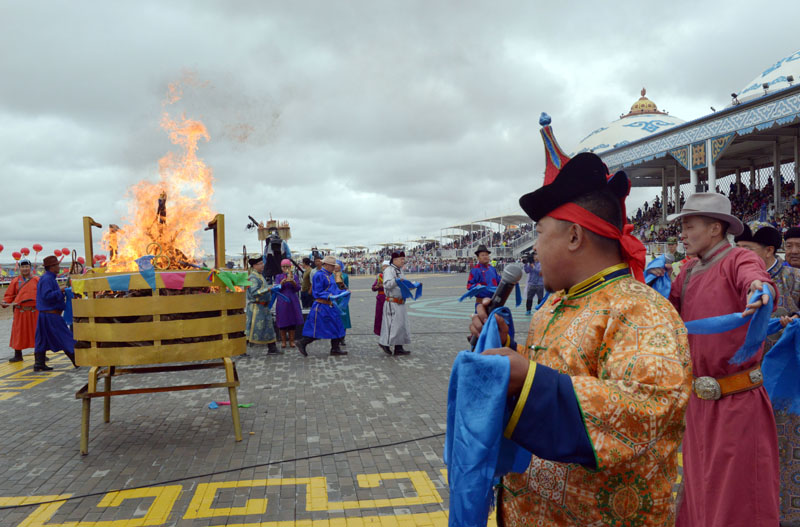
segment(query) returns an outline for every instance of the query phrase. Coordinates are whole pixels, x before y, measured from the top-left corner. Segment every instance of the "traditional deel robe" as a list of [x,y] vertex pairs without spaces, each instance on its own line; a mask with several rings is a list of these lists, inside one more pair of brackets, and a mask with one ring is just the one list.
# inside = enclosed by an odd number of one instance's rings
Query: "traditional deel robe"
[[38,315],[35,333],[35,353],[42,353],[49,351],[63,351],[68,355],[74,355],[74,339],[72,333],[61,315],[66,307],[65,295],[58,285],[55,274],[46,270],[37,284],[36,305]]
[[384,288],[386,299],[383,309],[383,314],[379,344],[386,346],[393,346],[410,344],[410,326],[407,314],[407,306],[402,297],[402,293],[397,281],[404,280],[405,276],[400,268],[392,264],[384,270]]
[[[800,415],[790,411],[788,407],[773,406],[777,429],[780,475],[780,517],[781,525],[800,525]],[[774,282],[780,295],[773,317],[790,315],[800,310],[800,270],[787,266],[781,258],[776,256],[776,261],[767,271]],[[764,355],[777,341],[782,332],[768,337],[765,343]]]
[[35,336],[38,314],[36,310],[36,299],[39,277],[32,274],[26,281],[21,275],[12,279],[4,295],[4,303],[14,303],[13,310],[13,319],[9,346],[16,351],[35,347]]
[[382,323],[384,305],[386,300],[386,297],[383,285],[383,273],[380,273],[376,279],[372,286],[372,291],[377,292],[374,322],[374,328],[373,330],[375,335],[380,336]]
[[557,292],[533,315],[526,347],[518,350],[533,361],[504,435],[534,454],[526,473],[506,475],[502,481],[498,515],[506,526],[670,526],[674,524],[673,484],[676,480],[684,414],[690,391],[690,362],[686,330],[677,312],[662,295],[632,277],[625,263],[607,269],[564,292]]
[[312,293],[315,299],[306,320],[303,330],[303,336],[318,339],[338,339],[345,336],[345,330],[342,324],[342,320],[339,310],[331,302],[330,297],[337,295],[342,292],[337,285],[331,272],[322,268],[313,275],[312,284]]
[[[679,499],[677,527],[727,527],[778,526],[779,484],[778,451],[773,410],[764,386],[755,389],[726,396],[718,400],[702,400],[692,393],[686,413],[686,428],[683,444],[683,495]],[[775,287],[766,271],[762,260],[751,251],[733,247],[725,240],[710,250],[708,256],[687,262],[673,283],[669,299],[686,322],[745,310],[750,283],[756,279]],[[745,340],[747,324],[739,328],[722,334],[689,336],[693,376],[721,378],[758,366],[762,358],[763,349],[745,363],[737,365],[728,363]]]
[[267,281],[262,275],[256,272],[251,272],[248,277],[250,284],[246,291],[246,336],[249,343],[259,345],[264,345],[276,342],[276,338],[272,315],[269,306],[271,295]]
[[[350,313],[349,304],[342,309],[341,317],[343,326],[345,330],[352,328],[351,318]],[[341,277],[345,287],[344,291],[345,290],[349,290],[349,274],[342,272]]]
[[[467,290],[471,289],[475,287],[483,285],[491,287],[496,287],[499,283],[501,279],[495,267],[490,264],[483,265],[477,264],[471,269],[467,284]],[[476,294],[476,298],[492,297],[492,293],[484,292]]]
[[[279,298],[275,303],[276,315],[276,324],[281,329],[286,329],[293,328],[304,323],[298,293],[301,287],[299,277],[296,273],[289,275],[282,273],[276,277],[276,283],[280,284],[281,288],[280,292],[289,299],[289,303]],[[288,280],[287,282],[287,276],[295,281]]]

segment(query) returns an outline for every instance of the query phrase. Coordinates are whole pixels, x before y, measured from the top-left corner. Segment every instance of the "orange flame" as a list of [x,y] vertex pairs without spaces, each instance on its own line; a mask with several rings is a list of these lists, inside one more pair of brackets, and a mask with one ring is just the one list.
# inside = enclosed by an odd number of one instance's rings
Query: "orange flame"
[[[199,243],[198,236],[214,215],[210,203],[213,192],[213,178],[211,169],[197,156],[198,142],[202,139],[209,142],[210,137],[203,123],[183,117],[174,120],[166,111],[162,116],[161,125],[169,134],[170,141],[184,150],[179,154],[170,152],[159,160],[159,178],[158,182],[140,181],[127,190],[130,198],[125,224],[118,230],[114,229],[105,232],[102,244],[105,249],[117,253],[107,264],[110,271],[128,271],[137,269],[136,259],[147,254],[161,253],[169,259],[157,258],[153,263],[158,267],[180,268],[182,261],[193,263],[198,255]],[[180,98],[180,92],[171,84],[166,104],[171,104]]]

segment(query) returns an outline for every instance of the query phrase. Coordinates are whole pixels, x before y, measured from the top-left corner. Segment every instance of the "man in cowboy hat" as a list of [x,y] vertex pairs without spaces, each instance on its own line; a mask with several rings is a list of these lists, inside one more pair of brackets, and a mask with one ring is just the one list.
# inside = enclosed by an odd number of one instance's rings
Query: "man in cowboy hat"
[[14,351],[14,356],[10,358],[9,362],[23,362],[22,350],[35,347],[36,324],[38,316],[36,309],[36,294],[39,277],[33,274],[31,263],[28,259],[22,259],[19,263],[20,274],[12,279],[5,293],[2,303],[3,308],[13,306],[13,321],[11,331],[10,346]]
[[47,351],[63,351],[76,368],[74,352],[74,338],[62,315],[66,307],[65,293],[62,286],[57,283],[56,274],[59,270],[59,259],[55,256],[51,255],[42,260],[45,271],[37,284],[36,307],[38,314],[35,335],[34,358],[35,356],[34,371],[49,371],[53,369],[45,364]]
[[[475,252],[478,262],[471,270],[468,278],[467,287],[468,290],[482,286],[493,287],[497,287],[500,281],[500,277],[496,269],[491,263],[491,253],[485,245],[480,244]],[[482,298],[490,298],[493,293],[489,291],[483,291],[476,294],[476,302],[480,303]]]
[[398,282],[405,279],[402,269],[405,264],[405,251],[396,251],[391,254],[390,265],[383,271],[383,286],[386,297],[383,311],[383,315],[379,340],[379,347],[389,355],[393,354],[390,346],[394,346],[394,355],[405,355],[411,352],[404,349],[404,345],[410,344],[410,326],[407,314],[405,302]]
[[[525,346],[513,343],[505,323],[498,320],[501,340],[509,347],[483,352],[510,358],[508,393],[513,410],[503,435],[534,454],[526,471],[504,476],[498,500],[498,524],[563,526],[590,525],[669,525],[675,516],[672,489],[677,473],[684,410],[690,391],[690,370],[685,326],[668,301],[643,283],[645,247],[629,233],[633,228],[625,223],[625,202],[631,183],[622,171],[610,177],[601,159],[593,153],[581,153],[571,159],[562,152],[553,138],[548,117],[541,120],[547,163],[544,187],[520,197],[520,205],[535,222],[538,235],[536,246],[546,290],[552,293],[547,303],[533,314]],[[487,317],[486,298],[474,314],[470,332],[477,337]]]
[[[731,526],[778,525],[779,495],[778,454],[775,419],[766,391],[763,386],[759,366],[764,351],[757,353],[741,364],[732,364],[731,360],[744,341],[748,329],[746,325],[719,335],[689,335],[694,384],[686,415],[686,430],[683,443],[683,495],[678,512],[677,526]],[[685,322],[737,312],[752,313],[768,300],[764,294],[748,305],[749,298],[766,284],[778,302],[777,290],[761,259],[752,251],[729,245],[727,234],[738,236],[745,230],[742,222],[731,214],[731,203],[724,195],[713,193],[695,193],[688,198],[681,213],[668,216],[669,221],[681,220],[681,238],[687,251],[698,256],[683,266],[673,283],[669,298]]]
[[314,297],[314,301],[303,328],[303,335],[297,342],[298,349],[303,356],[308,356],[306,348],[312,342],[319,339],[331,339],[330,355],[336,356],[348,354],[340,348],[340,339],[344,338],[345,332],[340,312],[330,298],[341,293],[333,274],[337,262],[333,255],[326,255],[322,260],[322,267],[314,275],[312,281],[312,293]]

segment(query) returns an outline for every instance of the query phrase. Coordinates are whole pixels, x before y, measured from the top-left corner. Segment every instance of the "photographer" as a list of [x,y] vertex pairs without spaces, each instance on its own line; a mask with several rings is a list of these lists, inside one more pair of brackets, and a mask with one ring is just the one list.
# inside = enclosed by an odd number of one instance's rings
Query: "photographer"
[[542,301],[544,293],[544,285],[541,273],[541,265],[535,252],[529,255],[524,266],[524,272],[528,274],[528,281],[526,291],[526,315],[531,315],[531,311],[533,304],[533,297],[536,296],[537,300],[537,304]]

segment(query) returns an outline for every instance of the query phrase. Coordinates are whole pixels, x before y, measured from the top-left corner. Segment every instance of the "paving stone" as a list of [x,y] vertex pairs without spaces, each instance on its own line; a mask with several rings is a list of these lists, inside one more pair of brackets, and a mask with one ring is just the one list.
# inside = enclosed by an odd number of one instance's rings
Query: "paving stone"
[[[157,500],[151,496],[126,499],[117,507],[97,507],[105,492],[151,485],[161,490],[170,484],[181,487],[165,525],[220,525],[249,522],[371,517],[428,513],[447,509],[447,489],[442,458],[443,436],[414,441],[418,438],[445,433],[446,395],[450,369],[456,354],[467,346],[465,335],[473,304],[457,302],[467,278],[462,275],[424,276],[425,298],[409,304],[413,339],[411,356],[389,357],[377,347],[377,337],[372,334],[375,295],[369,290],[373,277],[351,277],[353,328],[347,334],[347,357],[329,357],[327,342],[313,342],[305,359],[293,348],[276,357],[257,350],[235,359],[240,380],[239,403],[254,403],[251,408],[240,408],[243,440],[235,443],[230,408],[224,406],[212,411],[207,403],[227,400],[227,390],[221,389],[130,395],[111,399],[111,423],[103,423],[101,399],[92,403],[89,456],[78,454],[81,404],[73,395],[87,382],[88,367],[74,371],[64,354],[50,354],[55,371],[39,384],[23,387],[43,377],[32,372],[33,359],[29,352],[21,364],[0,363],[0,395],[17,393],[1,403],[0,497],[101,493],[101,495],[71,500],[61,506],[50,522],[140,519]],[[268,499],[267,513],[208,518],[184,518],[201,483],[270,480],[325,477],[329,501],[364,501],[366,506],[357,509],[306,511],[307,485],[291,484],[218,490],[212,508],[243,507],[252,499]],[[409,479],[388,479],[373,487],[362,486],[358,475],[418,471],[424,473],[443,501],[416,505],[372,506],[367,502],[392,498],[415,498],[419,495]],[[173,374],[114,378],[113,388],[157,386],[162,384],[212,382],[223,379],[221,370],[183,372],[178,380]],[[0,525],[16,526],[37,508],[3,509],[0,503]],[[0,319],[0,342],[8,342],[12,321]],[[202,477],[198,476],[247,466],[251,468]],[[516,319],[525,321],[522,309],[514,309]],[[25,382],[10,381],[14,375],[23,375]],[[388,447],[384,445],[407,440],[411,442]],[[312,505],[328,507],[324,500]]]

